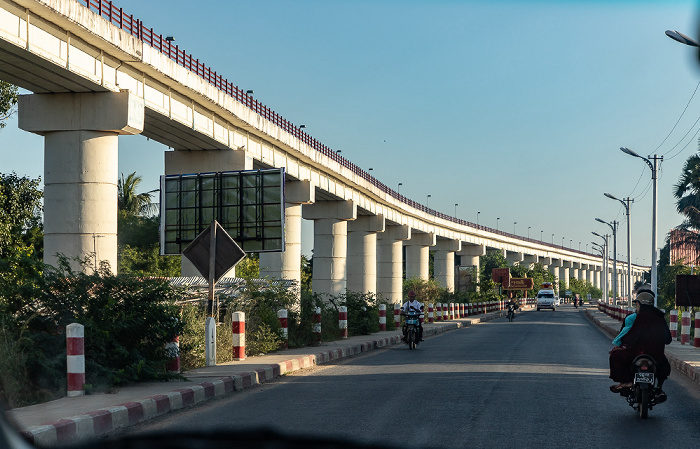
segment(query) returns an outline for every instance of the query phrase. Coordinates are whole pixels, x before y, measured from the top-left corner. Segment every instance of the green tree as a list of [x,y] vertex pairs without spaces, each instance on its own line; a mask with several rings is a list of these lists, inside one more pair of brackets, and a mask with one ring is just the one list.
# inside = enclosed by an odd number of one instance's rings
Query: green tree
[[142,193],[137,193],[138,185],[142,182],[142,177],[133,172],[125,178],[123,172],[118,182],[118,207],[120,211],[127,215],[148,215],[154,211],[154,205],[152,202],[152,195],[153,191]]
[[685,244],[700,248],[700,235],[696,232],[700,231],[700,153],[689,156],[685,163],[678,181],[674,186],[673,194],[676,201],[676,205],[677,211],[685,217],[683,222],[676,229],[692,232],[683,233],[682,238]]
[[15,172],[8,174],[0,174],[0,258],[9,251],[25,251],[30,250],[37,245],[41,245],[42,234],[41,203],[44,194],[38,187],[40,180],[17,176]]
[[6,120],[15,113],[18,99],[18,87],[4,81],[0,81],[0,130],[6,126]]
[[480,282],[485,283],[491,279],[492,273],[492,269],[497,268],[508,268],[508,263],[500,250],[496,250],[494,251],[487,251],[486,255],[480,257]]

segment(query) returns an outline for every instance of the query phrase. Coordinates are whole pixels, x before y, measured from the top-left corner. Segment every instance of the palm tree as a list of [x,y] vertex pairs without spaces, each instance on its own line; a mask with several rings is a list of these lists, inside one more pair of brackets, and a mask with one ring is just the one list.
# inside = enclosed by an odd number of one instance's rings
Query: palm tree
[[158,190],[154,190],[144,193],[137,194],[136,191],[138,186],[142,180],[142,176],[137,176],[134,171],[125,178],[123,172],[118,182],[118,209],[129,215],[143,215],[151,213],[155,210],[155,205],[151,200],[151,194]]
[[676,229],[683,231],[689,231],[683,233],[683,244],[690,245],[700,248],[700,219],[700,153],[691,156],[687,159],[681,173],[679,180],[674,186],[673,194],[676,199],[676,207],[678,212],[685,216],[685,220]]

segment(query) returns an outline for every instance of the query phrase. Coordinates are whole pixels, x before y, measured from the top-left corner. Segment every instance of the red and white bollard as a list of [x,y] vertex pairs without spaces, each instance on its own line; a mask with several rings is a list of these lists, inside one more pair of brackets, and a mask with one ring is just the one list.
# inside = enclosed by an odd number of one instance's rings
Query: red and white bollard
[[453,303],[449,303],[449,314],[450,320],[454,320],[456,318],[455,311],[455,304]]
[[245,312],[233,312],[232,317],[232,344],[233,348],[232,350],[233,360],[237,361],[246,359],[245,348]]
[[173,340],[166,344],[166,353],[170,358],[166,365],[166,368],[169,373],[180,373],[181,368],[180,365],[179,340],[179,336],[175,336]]
[[442,321],[442,308],[441,303],[437,303],[436,306],[436,321],[438,322]]
[[691,313],[687,311],[682,313],[681,320],[681,344],[685,344],[689,343],[690,335],[690,329]]
[[678,311],[679,310],[675,309],[670,311],[670,322],[669,326],[671,334],[671,335],[674,340],[677,339],[678,323]]
[[394,307],[394,318],[395,328],[398,329],[400,328],[400,318],[401,304],[395,302]]
[[85,373],[84,338],[84,326],[77,323],[71,323],[66,328],[67,367],[67,396],[71,397],[76,396],[84,395]]
[[442,303],[442,311],[443,321],[446,321],[450,319],[448,311],[448,304],[446,303]]
[[347,310],[347,306],[339,306],[339,327],[342,340],[348,338],[348,333]]
[[379,330],[382,331],[386,331],[386,305],[384,304],[379,304]]
[[285,309],[280,309],[277,313],[280,326],[280,336],[283,340],[282,347],[284,348],[288,348],[288,311]]
[[695,317],[695,321],[694,340],[694,344],[695,348],[700,347],[700,312],[696,312]]
[[434,322],[434,318],[433,303],[429,303],[428,308],[428,323],[432,323]]
[[321,307],[316,307],[312,319],[312,332],[314,335],[314,339],[317,343],[321,343]]

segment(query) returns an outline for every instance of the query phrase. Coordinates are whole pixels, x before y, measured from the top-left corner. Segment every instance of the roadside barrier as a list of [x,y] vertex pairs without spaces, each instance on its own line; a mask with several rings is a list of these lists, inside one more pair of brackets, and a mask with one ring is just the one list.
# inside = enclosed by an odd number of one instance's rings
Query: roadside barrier
[[381,331],[385,331],[386,329],[386,305],[384,304],[379,304],[379,330]]
[[677,339],[678,325],[678,311],[679,310],[675,309],[670,311],[670,322],[669,326],[671,334],[671,335],[674,340]]
[[400,316],[401,304],[395,302],[394,307],[394,318],[395,328],[398,329],[400,328]]
[[433,303],[429,303],[428,308],[428,323],[432,323],[434,322],[434,318]]
[[687,311],[682,313],[681,320],[681,344],[685,344],[689,343],[690,335],[690,329],[691,313]]
[[451,320],[455,319],[455,310],[454,303],[449,303],[449,310],[448,312],[449,320]]
[[441,303],[437,303],[436,306],[436,320],[437,322],[441,322],[442,320],[442,307]]
[[316,306],[314,314],[312,318],[312,332],[315,337],[314,339],[316,343],[321,343],[321,308]]
[[280,326],[280,335],[283,341],[282,346],[284,348],[288,348],[288,311],[285,309],[280,309],[278,312],[278,318]]
[[232,339],[233,347],[232,351],[233,355],[233,360],[237,361],[246,359],[245,350],[245,312],[233,312],[232,317]]
[[67,396],[71,397],[84,395],[85,373],[84,338],[84,326],[77,323],[71,323],[66,328],[67,367]]
[[340,334],[342,339],[348,339],[348,333],[347,310],[347,306],[339,306],[339,324]]
[[175,336],[173,340],[166,344],[166,353],[170,358],[166,365],[166,368],[169,373],[180,373],[181,369],[180,362],[179,341],[179,337]]
[[695,317],[694,341],[694,347],[700,347],[700,312],[696,312]]
[[448,304],[446,303],[442,303],[442,313],[443,321],[447,321],[449,320],[448,309]]

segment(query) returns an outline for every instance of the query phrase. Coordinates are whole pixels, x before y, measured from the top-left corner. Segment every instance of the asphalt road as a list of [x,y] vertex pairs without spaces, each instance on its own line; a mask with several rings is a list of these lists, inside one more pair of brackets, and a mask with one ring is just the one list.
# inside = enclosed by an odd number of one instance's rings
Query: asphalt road
[[511,324],[504,318],[429,338],[413,352],[405,346],[397,346],[283,378],[227,398],[177,413],[132,429],[129,434],[157,430],[213,429],[249,429],[261,426],[272,427],[287,433],[347,438],[362,442],[425,447],[489,447],[512,448],[535,447],[695,447],[700,439],[700,394],[696,385],[674,373],[664,386],[670,400],[652,409],[647,420],[641,420],[623,398],[610,392],[607,363],[610,340],[588,320],[582,310],[563,305],[558,311],[520,312]]

